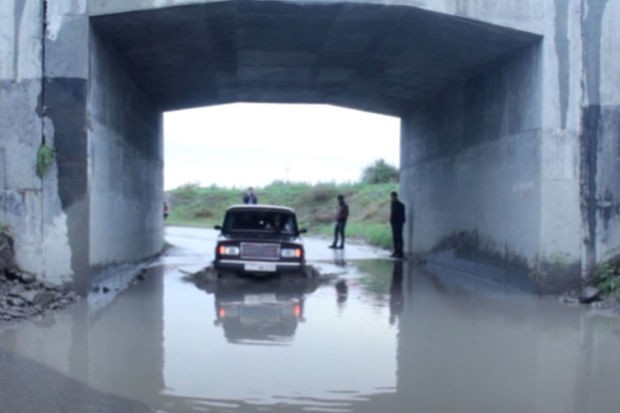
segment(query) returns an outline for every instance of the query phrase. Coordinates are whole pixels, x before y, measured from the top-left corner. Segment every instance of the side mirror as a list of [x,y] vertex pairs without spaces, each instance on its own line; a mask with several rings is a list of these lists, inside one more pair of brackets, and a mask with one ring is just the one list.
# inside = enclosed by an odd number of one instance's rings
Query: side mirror
[[299,233],[301,234],[306,233],[309,231],[305,228],[301,228],[300,230],[299,228]]
[[222,226],[220,225],[214,225],[214,229],[219,230],[223,229],[222,228]]

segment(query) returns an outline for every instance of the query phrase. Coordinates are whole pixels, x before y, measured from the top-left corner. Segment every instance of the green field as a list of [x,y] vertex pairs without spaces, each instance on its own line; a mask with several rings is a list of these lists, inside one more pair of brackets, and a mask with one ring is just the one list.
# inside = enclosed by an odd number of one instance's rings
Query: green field
[[[300,226],[307,228],[311,236],[331,236],[333,231],[334,217],[337,205],[336,196],[341,193],[345,195],[350,211],[350,215],[346,231],[347,237],[363,241],[376,246],[391,248],[391,234],[388,220],[389,214],[390,192],[398,189],[398,183],[380,184],[320,184],[314,185],[299,183],[274,183],[264,187],[254,189],[261,204],[273,204],[289,206],[296,210]],[[226,208],[230,205],[240,203],[245,189],[222,188],[214,186],[205,188],[194,185],[186,185],[165,193],[170,210],[170,215],[166,221],[166,225],[176,225],[208,227],[221,223]]]

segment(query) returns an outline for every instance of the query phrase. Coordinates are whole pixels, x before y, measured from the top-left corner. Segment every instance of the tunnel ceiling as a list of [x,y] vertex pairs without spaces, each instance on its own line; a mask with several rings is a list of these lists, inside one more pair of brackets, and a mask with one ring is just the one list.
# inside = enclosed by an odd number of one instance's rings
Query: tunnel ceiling
[[98,36],[122,57],[134,77],[163,110],[170,110],[235,102],[326,103],[398,116],[449,86],[482,71],[495,61],[538,40],[537,35],[410,7],[347,3],[303,5],[293,2],[249,1],[239,0],[181,6],[93,17],[91,21]]

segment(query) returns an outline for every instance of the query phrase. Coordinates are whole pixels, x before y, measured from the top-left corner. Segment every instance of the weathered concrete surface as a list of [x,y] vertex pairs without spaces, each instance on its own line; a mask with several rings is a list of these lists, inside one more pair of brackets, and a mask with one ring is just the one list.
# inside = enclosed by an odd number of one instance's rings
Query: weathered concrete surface
[[43,59],[43,14],[42,3],[37,1],[4,1],[0,6],[0,51],[4,57],[0,62],[0,221],[10,227],[16,243],[16,259],[23,270],[37,274],[40,278],[55,284],[71,281],[72,271],[70,266],[71,248],[67,236],[66,213],[62,209],[57,190],[58,170],[55,162],[48,171],[45,180],[41,180],[36,174],[37,149],[44,143],[53,146],[53,126],[44,111]]
[[[544,290],[560,285],[587,273],[595,263],[618,253],[619,204],[618,199],[618,138],[617,103],[620,96],[617,62],[610,58],[613,46],[618,47],[618,30],[612,25],[620,16],[617,1],[557,1],[541,3],[544,26],[542,44],[506,60],[492,70],[443,93],[439,98],[413,110],[404,122],[402,160],[404,187],[414,189],[407,193],[414,217],[410,225],[410,244],[414,252],[423,253],[434,251],[438,262],[466,258],[479,264],[475,271],[489,272],[498,278],[519,269]],[[527,285],[528,277],[514,282]]]
[[91,84],[88,104],[89,108],[90,178],[90,266],[98,268],[121,262],[128,262],[149,257],[161,250],[163,243],[163,223],[162,219],[163,197],[163,154],[162,117],[161,113],[144,91],[137,86],[122,64],[122,60],[96,36],[91,37]]
[[[160,111],[146,103],[135,108],[137,89],[124,70],[102,74],[94,68],[105,68],[106,56],[98,56],[97,40],[91,34],[86,0],[71,1],[25,1],[4,1],[0,7],[1,35],[0,51],[11,58],[0,61],[0,130],[0,222],[8,226],[15,239],[17,253],[16,260],[21,268],[55,285],[69,284],[82,293],[88,289],[93,271],[102,266],[142,259],[158,253],[162,246],[161,225],[162,172]],[[56,157],[43,178],[36,175],[37,151],[42,144],[53,148]],[[121,141],[117,158],[101,147]],[[115,130],[119,137],[115,140],[105,130]],[[104,105],[120,103],[114,111]],[[110,92],[101,88],[117,86]],[[105,127],[98,122],[103,116]],[[114,57],[108,67],[114,67]]]
[[582,33],[585,91],[583,113],[582,150],[587,157],[582,158],[582,167],[585,205],[584,206],[588,232],[587,236],[590,253],[589,260],[594,262],[620,254],[620,64],[614,55],[620,46],[620,35],[618,29],[620,18],[620,0],[599,0],[589,2],[589,12],[582,16],[583,29]]
[[[499,1],[491,0],[359,0],[350,3],[372,6],[400,6],[411,7],[440,13],[445,15],[462,17],[535,33],[541,33],[543,26],[543,16],[540,11],[541,0]],[[89,14],[93,16],[136,11],[150,10],[175,6],[216,3],[235,3],[235,0],[114,0],[98,1],[89,2]],[[330,0],[296,0],[289,3],[305,6],[328,5],[338,4],[338,1]],[[257,0],[267,3],[276,3],[272,0]]]
[[399,116],[448,86],[466,79],[485,65],[503,55],[537,41],[537,35],[432,12],[419,8],[359,2],[321,2],[310,5],[306,2],[226,1],[214,3],[196,2],[179,6],[92,17],[95,31],[118,51],[138,80],[163,109],[170,110],[202,105],[230,103],[230,101],[328,103]]
[[[402,117],[402,194],[411,215],[406,234],[408,252],[436,256],[436,262],[489,272],[493,277],[515,276],[522,283],[554,288],[585,274],[597,262],[615,253],[620,245],[619,121],[620,71],[612,52],[619,47],[620,0],[532,0],[288,1],[130,0],[25,1],[9,0],[0,5],[0,52],[9,57],[0,61],[0,186],[0,218],[14,229],[20,266],[54,283],[71,282],[84,292],[93,269],[152,256],[161,248],[162,155],[161,114],[163,110],[240,101],[329,103]],[[34,172],[35,151],[43,144],[55,147],[57,160],[42,180]]]

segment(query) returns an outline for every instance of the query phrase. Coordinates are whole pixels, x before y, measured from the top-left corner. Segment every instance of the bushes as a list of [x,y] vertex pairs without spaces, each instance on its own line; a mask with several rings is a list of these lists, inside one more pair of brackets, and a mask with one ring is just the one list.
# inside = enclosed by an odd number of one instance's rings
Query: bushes
[[399,169],[389,164],[383,159],[379,159],[373,164],[364,168],[362,176],[362,182],[368,184],[395,183],[399,183]]
[[594,283],[599,290],[604,293],[609,293],[620,289],[620,256],[617,256],[609,260],[598,264],[594,270],[592,276]]

